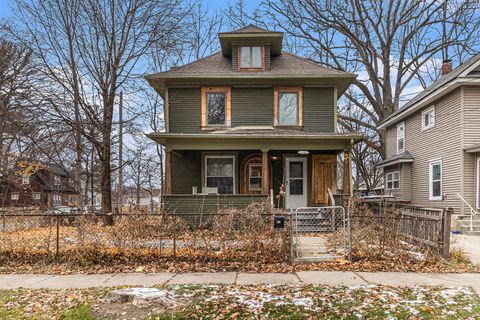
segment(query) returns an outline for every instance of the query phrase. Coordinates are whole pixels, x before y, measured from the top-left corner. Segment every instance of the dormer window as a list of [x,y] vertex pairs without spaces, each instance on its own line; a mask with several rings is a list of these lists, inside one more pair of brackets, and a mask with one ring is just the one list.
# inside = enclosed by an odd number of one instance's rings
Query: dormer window
[[264,60],[263,58],[264,54],[264,50],[262,46],[240,46],[238,54],[238,62],[239,70],[264,70]]
[[231,88],[227,87],[204,87],[202,90],[202,98],[201,102],[202,106],[201,117],[202,117],[201,122],[202,129],[207,130],[210,128],[221,127],[229,127],[231,124]]

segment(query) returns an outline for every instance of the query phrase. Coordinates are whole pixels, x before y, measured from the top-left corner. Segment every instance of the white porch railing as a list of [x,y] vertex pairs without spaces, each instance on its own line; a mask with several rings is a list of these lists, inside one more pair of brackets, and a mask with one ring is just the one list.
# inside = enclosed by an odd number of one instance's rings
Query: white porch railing
[[470,209],[470,231],[473,232],[473,220],[474,216],[478,214],[477,210],[472,207],[463,197],[460,193],[456,193],[457,197]]

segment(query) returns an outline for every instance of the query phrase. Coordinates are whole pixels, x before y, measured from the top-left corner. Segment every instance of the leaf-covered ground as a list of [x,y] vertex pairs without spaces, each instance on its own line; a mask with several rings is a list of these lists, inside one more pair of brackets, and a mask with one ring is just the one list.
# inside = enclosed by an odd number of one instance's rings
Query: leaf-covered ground
[[338,287],[281,285],[271,286],[211,286],[174,286],[162,288],[168,291],[168,297],[180,303],[167,306],[156,303],[136,305],[130,302],[120,303],[111,301],[111,289],[61,290],[22,290],[0,291],[0,319],[182,319],[480,319],[480,298],[472,289],[464,287],[450,288],[426,287],[397,288],[378,286]]

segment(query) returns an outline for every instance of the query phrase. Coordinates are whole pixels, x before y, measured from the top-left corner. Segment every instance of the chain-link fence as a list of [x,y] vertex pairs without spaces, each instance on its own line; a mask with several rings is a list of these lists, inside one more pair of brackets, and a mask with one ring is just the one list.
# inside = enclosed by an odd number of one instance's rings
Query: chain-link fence
[[305,257],[315,258],[342,257],[350,259],[350,253],[349,220],[344,208],[340,206],[331,206],[327,207],[304,207],[296,209],[293,215],[293,220],[292,224],[293,232],[293,253],[296,258],[307,258]]

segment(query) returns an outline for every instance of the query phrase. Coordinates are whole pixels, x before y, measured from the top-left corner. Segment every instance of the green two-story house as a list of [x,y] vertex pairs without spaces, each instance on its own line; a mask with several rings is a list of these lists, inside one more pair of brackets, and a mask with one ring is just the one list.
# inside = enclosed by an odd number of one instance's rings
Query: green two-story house
[[207,212],[219,205],[246,206],[249,202],[267,199],[276,206],[287,209],[302,207],[329,205],[330,199],[327,189],[337,194],[337,155],[344,153],[343,193],[351,193],[350,152],[352,145],[363,139],[362,135],[338,133],[336,127],[337,101],[354,79],[355,75],[323,67],[307,59],[282,51],[283,33],[270,31],[251,25],[235,31],[218,34],[221,51],[191,63],[160,73],[147,76],[148,83],[164,98],[166,132],[153,132],[147,136],[166,148],[164,199],[167,210],[175,210],[185,213]]

